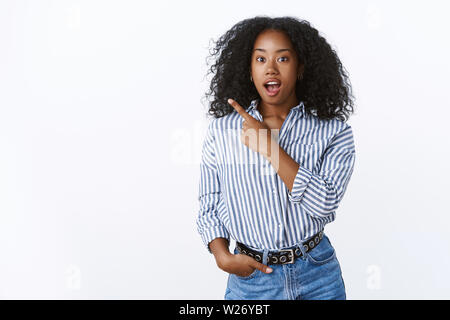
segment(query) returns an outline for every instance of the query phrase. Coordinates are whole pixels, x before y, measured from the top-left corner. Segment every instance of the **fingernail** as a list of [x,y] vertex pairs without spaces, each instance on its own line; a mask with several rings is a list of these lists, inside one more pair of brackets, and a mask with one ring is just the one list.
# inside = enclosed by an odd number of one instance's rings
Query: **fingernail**
[[270,273],[274,270],[273,269],[269,267],[265,269],[267,270],[266,271],[269,273]]
[[228,99],[227,102],[231,104],[232,100],[230,99]]

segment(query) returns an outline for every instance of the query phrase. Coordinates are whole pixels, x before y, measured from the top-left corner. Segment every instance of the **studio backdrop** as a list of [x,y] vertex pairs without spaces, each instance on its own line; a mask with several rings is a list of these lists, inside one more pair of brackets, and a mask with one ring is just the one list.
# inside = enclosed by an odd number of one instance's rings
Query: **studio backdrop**
[[287,1],[276,3],[272,1],[93,1],[9,0],[0,3],[0,299],[223,299],[228,274],[217,267],[213,255],[205,249],[195,223],[199,209],[198,194],[201,148],[211,116],[207,116],[208,101],[203,98],[212,78],[207,76],[209,51],[213,41],[240,20],[260,15],[273,17],[292,16],[309,21],[323,35],[336,51],[349,75],[355,98],[355,112],[348,121],[353,130],[356,152],[354,172],[334,221],[326,226],[326,232],[335,249],[341,265],[348,299],[450,299],[450,212],[447,206],[449,173],[449,134],[450,100],[448,94],[450,57],[448,6],[445,1]]

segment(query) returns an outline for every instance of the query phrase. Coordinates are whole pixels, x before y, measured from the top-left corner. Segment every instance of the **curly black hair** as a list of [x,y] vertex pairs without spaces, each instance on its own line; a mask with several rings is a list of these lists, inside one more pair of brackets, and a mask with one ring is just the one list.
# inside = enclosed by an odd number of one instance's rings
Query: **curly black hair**
[[299,63],[305,66],[302,80],[297,82],[295,91],[297,96],[304,104],[306,112],[314,115],[321,119],[330,119],[337,118],[345,122],[353,111],[353,99],[349,78],[336,53],[327,42],[309,22],[292,17],[280,17],[272,18],[265,16],[256,16],[256,17],[240,21],[214,42],[215,46],[206,60],[213,58],[215,62],[208,70],[207,74],[214,74],[210,84],[209,90],[206,94],[207,97],[213,97],[209,107],[208,114],[218,118],[233,112],[234,108],[228,104],[227,99],[232,98],[246,108],[253,99],[260,99],[259,94],[248,75],[250,69],[252,52],[255,40],[260,33],[268,29],[282,31],[289,37],[296,51]]

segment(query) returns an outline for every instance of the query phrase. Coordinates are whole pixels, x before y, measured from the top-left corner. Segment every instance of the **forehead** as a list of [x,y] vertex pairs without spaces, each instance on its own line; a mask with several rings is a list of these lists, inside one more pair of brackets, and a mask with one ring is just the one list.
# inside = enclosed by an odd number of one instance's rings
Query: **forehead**
[[[272,51],[274,52],[280,49],[288,48],[293,50],[292,42],[286,34],[281,31],[275,30],[265,30],[258,35],[255,41],[254,45],[253,50],[258,49],[256,48],[264,49],[268,52]],[[257,50],[261,53],[262,51]]]

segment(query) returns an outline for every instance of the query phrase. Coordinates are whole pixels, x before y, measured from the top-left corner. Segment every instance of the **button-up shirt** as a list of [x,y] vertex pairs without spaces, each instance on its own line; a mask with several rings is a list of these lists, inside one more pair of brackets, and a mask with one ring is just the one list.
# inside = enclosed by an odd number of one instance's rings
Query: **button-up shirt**
[[[339,119],[324,120],[305,112],[304,103],[300,102],[297,106],[291,108],[278,133],[278,143],[283,150],[299,164],[291,192],[268,160],[262,155],[252,150],[241,142],[241,135],[243,118],[235,111],[221,118],[215,118],[209,123],[203,143],[200,167],[199,199],[199,210],[196,220],[197,229],[206,248],[210,252],[209,243],[216,238],[226,238],[230,244],[230,237],[256,250],[276,250],[291,247],[304,241],[323,229],[326,224],[335,220],[337,208],[343,197],[353,171],[355,159],[355,148],[351,126]],[[259,99],[252,101],[246,111],[257,120],[264,121],[257,107]]]

